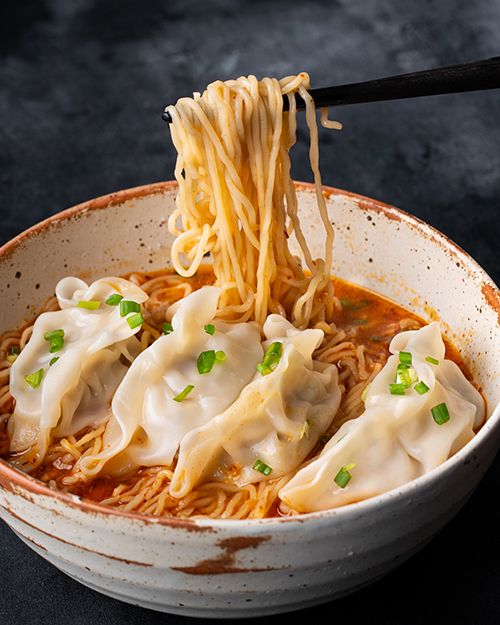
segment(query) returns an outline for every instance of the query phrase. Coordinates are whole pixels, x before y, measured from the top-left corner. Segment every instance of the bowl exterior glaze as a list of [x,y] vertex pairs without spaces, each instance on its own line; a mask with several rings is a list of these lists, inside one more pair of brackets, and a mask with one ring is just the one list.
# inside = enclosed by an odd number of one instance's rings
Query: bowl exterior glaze
[[[72,577],[94,589],[127,602],[162,611],[186,615],[216,618],[258,616],[302,608],[350,593],[390,571],[429,541],[466,501],[492,461],[500,443],[500,409],[492,410],[500,401],[498,358],[500,339],[498,290],[481,268],[461,250],[429,226],[392,207],[353,194],[324,187],[330,215],[336,229],[335,272],[342,277],[382,293],[431,320],[436,318],[467,360],[488,401],[489,419],[474,439],[456,455],[429,474],[384,495],[339,509],[297,517],[246,521],[159,519],[117,512],[47,488],[0,461],[0,515],[27,545]],[[140,269],[157,269],[167,265],[170,241],[165,221],[174,204],[175,184],[159,183],[106,196],[66,211],[29,230],[0,250],[0,293],[7,305],[0,320],[0,331],[16,326],[21,318],[29,318],[63,276],[75,274],[88,279]],[[314,255],[320,255],[324,236],[315,209],[312,187],[298,184],[299,206]]]

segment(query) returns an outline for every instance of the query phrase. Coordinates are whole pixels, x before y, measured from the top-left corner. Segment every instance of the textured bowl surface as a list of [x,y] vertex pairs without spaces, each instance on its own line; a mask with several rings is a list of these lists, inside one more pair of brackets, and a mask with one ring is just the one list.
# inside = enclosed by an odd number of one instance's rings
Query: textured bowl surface
[[[387,573],[428,542],[463,505],[490,464],[499,447],[500,432],[500,383],[500,295],[490,278],[470,257],[433,228],[390,206],[346,192],[325,188],[329,213],[336,230],[334,271],[340,276],[392,298],[429,320],[438,319],[447,335],[461,351],[488,401],[488,421],[466,447],[431,473],[384,495],[339,509],[297,517],[246,521],[157,519],[113,511],[62,493],[55,493],[0,461],[0,516],[35,551],[74,578],[96,590],[128,602],[163,611],[187,615],[224,618],[271,614],[306,607],[349,593]],[[0,249],[1,332],[31,317],[62,276],[77,275],[87,279],[135,270],[157,269],[168,265],[170,239],[165,221],[174,204],[175,184],[159,183],[112,194],[67,210],[30,229]],[[314,256],[321,255],[324,236],[316,210],[312,186],[298,183],[300,211]]]

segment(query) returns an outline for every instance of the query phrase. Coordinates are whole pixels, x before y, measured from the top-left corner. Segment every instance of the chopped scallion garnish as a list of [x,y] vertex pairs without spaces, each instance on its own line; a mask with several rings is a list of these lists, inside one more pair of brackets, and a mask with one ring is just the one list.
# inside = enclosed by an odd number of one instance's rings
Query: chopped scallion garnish
[[167,335],[173,332],[173,327],[171,323],[169,322],[164,322],[162,325],[162,330],[163,334]]
[[43,336],[45,340],[50,341],[57,338],[63,338],[64,336],[64,330],[62,329],[56,329],[56,330],[45,332]]
[[263,375],[267,375],[274,371],[278,365],[283,351],[283,345],[280,341],[276,341],[271,344],[266,351],[265,355],[262,362],[257,364],[257,370]]
[[38,388],[43,378],[44,372],[42,368],[32,373],[25,376],[25,380],[30,387],[34,388]]
[[49,366],[51,366],[56,363],[59,359],[59,357],[53,357],[49,362]]
[[78,307],[90,310],[97,310],[100,306],[100,302],[96,300],[82,300],[77,303],[77,307]]
[[341,488],[345,488],[351,479],[352,479],[352,475],[350,474],[350,470],[355,467],[355,463],[350,464],[345,466],[340,469],[334,479],[335,483]]
[[194,385],[190,384],[189,384],[176,396],[173,399],[178,402],[182,402],[191,392],[194,388]]
[[436,424],[441,425],[449,421],[450,417],[448,409],[446,403],[441,403],[431,408],[431,412],[434,420]]
[[399,362],[402,364],[411,365],[412,363],[412,355],[410,352],[400,351],[399,354]]
[[367,324],[368,320],[367,319],[357,318],[358,319],[354,319],[353,322],[356,325],[363,325]]
[[8,362],[13,363],[17,358],[21,351],[20,346],[16,345],[12,346],[10,346],[6,358]]
[[63,329],[55,329],[57,330],[49,331],[44,333],[44,339],[50,342],[49,352],[54,353],[60,351],[64,346],[64,334],[65,334]]
[[439,360],[436,359],[432,357],[429,356],[424,359],[431,364],[435,365],[439,365]]
[[430,390],[428,386],[422,381],[419,381],[414,387],[415,391],[420,395],[422,395],[426,393]]
[[126,318],[128,324],[131,329],[134,329],[139,326],[144,322],[144,318],[140,312],[138,312]]
[[272,473],[272,468],[259,459],[257,459],[252,467],[255,470],[261,473],[266,476],[270,475],[271,471]]
[[216,359],[216,355],[215,350],[209,350],[200,353],[197,360],[197,369],[200,374],[205,374],[209,373],[212,369],[215,363]]
[[402,384],[408,389],[412,384],[418,380],[417,374],[414,368],[406,364],[401,363],[397,365],[397,370],[395,382]]
[[392,395],[405,395],[405,391],[407,387],[404,384],[400,383],[392,383],[394,384],[389,384],[389,388],[391,396]]
[[123,295],[116,293],[115,293],[111,295],[105,300],[105,304],[112,306],[115,306],[119,304],[123,299]]
[[214,335],[216,330],[216,329],[214,324],[206,324],[204,327],[205,332],[210,335]]
[[62,337],[58,337],[51,340],[49,350],[50,353],[55,353],[61,350],[64,346],[64,338]]
[[136,313],[140,312],[140,304],[134,301],[126,300],[122,299],[119,304],[120,308],[120,316],[123,317],[130,313]]
[[216,361],[221,362],[222,362],[226,360],[226,355],[224,351],[220,350],[219,350],[215,352],[216,360]]
[[371,300],[365,299],[357,301],[353,301],[348,298],[341,298],[340,300],[342,307],[351,310],[357,310],[371,305]]

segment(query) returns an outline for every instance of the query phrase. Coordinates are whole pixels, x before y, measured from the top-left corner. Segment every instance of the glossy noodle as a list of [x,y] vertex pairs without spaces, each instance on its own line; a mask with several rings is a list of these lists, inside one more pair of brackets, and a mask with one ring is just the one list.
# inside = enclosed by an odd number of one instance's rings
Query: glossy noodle
[[[175,174],[179,185],[175,211],[169,216],[169,228],[176,238],[171,251],[172,270],[104,277],[90,284],[69,276],[59,282],[35,321],[0,338],[0,456],[49,485],[122,510],[156,516],[207,517],[238,519],[297,514],[332,508],[379,494],[430,471],[469,441],[484,420],[484,401],[464,373],[465,367],[452,347],[443,341],[438,325],[425,322],[392,302],[333,276],[333,233],[320,183],[316,113],[308,92],[309,78],[305,73],[281,79],[247,77],[210,84],[204,92],[170,107],[172,139],[178,152]],[[318,215],[326,233],[323,258],[313,259],[300,225],[296,192],[290,176],[290,150],[296,139],[296,93],[304,99],[310,136],[310,160],[315,181]],[[322,125],[332,128],[340,127],[321,111]],[[293,255],[288,244],[293,236],[302,258]],[[283,96],[289,101],[288,113],[283,111]]]

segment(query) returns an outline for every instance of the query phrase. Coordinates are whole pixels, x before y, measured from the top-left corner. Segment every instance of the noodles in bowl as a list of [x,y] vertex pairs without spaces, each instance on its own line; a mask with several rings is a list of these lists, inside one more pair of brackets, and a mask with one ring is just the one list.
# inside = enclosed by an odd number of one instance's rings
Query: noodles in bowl
[[[102,278],[89,285],[77,278],[63,278],[56,287],[56,295],[29,328],[4,334],[1,396],[4,456],[14,465],[53,486],[120,509],[160,516],[204,517],[245,519],[325,510],[386,492],[433,469],[469,442],[484,420],[484,402],[452,347],[444,343],[437,323],[427,325],[413,314],[375,294],[331,277],[333,232],[320,185],[315,108],[307,93],[308,77],[302,74],[282,80],[246,78],[210,85],[204,93],[170,107],[173,139],[179,154],[175,173],[179,184],[176,210],[169,216],[169,228],[177,237],[172,249],[173,271]],[[289,150],[295,140],[295,95],[298,91],[306,102],[318,212],[325,231],[325,258],[313,259],[298,218],[296,193],[290,177]],[[303,258],[294,257],[288,245],[294,236]],[[283,95],[289,99],[289,112],[283,113]]]

